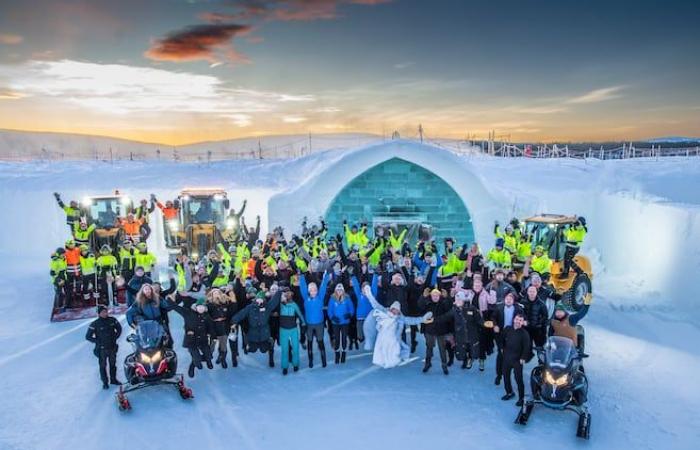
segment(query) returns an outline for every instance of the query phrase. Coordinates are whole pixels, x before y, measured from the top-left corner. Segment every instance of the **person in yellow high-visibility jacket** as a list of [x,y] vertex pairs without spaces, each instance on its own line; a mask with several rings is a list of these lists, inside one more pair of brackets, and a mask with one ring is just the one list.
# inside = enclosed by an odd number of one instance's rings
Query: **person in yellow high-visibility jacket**
[[157,261],[157,257],[148,251],[147,246],[145,242],[139,242],[136,247],[135,258],[135,265],[143,267],[145,272],[146,276],[150,277]]
[[551,271],[552,261],[545,252],[544,246],[539,245],[535,247],[535,252],[531,259],[530,264],[530,270],[538,273],[546,280],[549,276]]
[[512,260],[510,252],[504,248],[504,241],[502,238],[498,238],[496,241],[495,247],[490,250],[487,255],[487,261],[491,269],[502,268],[507,269],[511,268],[512,264]]
[[494,234],[497,239],[499,238],[504,240],[504,247],[509,253],[513,254],[517,254],[517,250],[519,238],[519,233],[517,234],[515,233],[514,228],[512,224],[508,224],[505,229],[505,232],[501,231],[501,229],[498,221],[496,221],[494,225]]
[[574,223],[567,226],[563,232],[566,243],[566,250],[564,260],[563,269],[559,276],[561,278],[568,278],[570,269],[572,266],[577,273],[580,270],[573,260],[574,256],[578,253],[585,237],[587,233],[586,221],[584,217],[577,217],[577,221]]

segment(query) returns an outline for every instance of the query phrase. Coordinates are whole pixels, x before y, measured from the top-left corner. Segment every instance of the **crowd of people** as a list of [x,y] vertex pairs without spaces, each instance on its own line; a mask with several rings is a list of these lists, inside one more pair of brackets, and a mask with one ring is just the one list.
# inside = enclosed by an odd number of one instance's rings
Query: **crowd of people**
[[[447,376],[456,362],[465,371],[478,364],[478,371],[486,371],[486,361],[495,354],[496,385],[505,384],[504,401],[515,397],[511,376],[515,377],[519,405],[524,399],[523,367],[532,357],[534,348],[543,346],[549,335],[565,336],[576,342],[580,338],[575,326],[587,313],[591,296],[577,313],[570,313],[560,302],[555,290],[548,283],[552,263],[543,247],[533,248],[522,224],[513,219],[504,229],[495,223],[495,246],[484,255],[477,243],[458,243],[448,237],[442,242],[421,239],[413,246],[406,239],[406,231],[391,225],[370,231],[366,222],[344,223],[344,233],[331,236],[323,219],[310,226],[305,219],[298,234],[286,235],[282,228],[276,228],[262,240],[243,239],[218,246],[196,262],[183,251],[175,259],[166,289],[150,277],[156,258],[143,258],[149,254],[143,239],[135,247],[126,240],[115,256],[94,265],[100,275],[107,267],[124,280],[128,326],[133,327],[142,320],[158,321],[170,337],[171,311],[183,317],[184,331],[182,346],[192,355],[187,374],[193,378],[198,369],[237,366],[239,353],[265,353],[270,367],[276,366],[275,350],[279,347],[282,374],[300,370],[300,348],[307,353],[308,366],[335,364],[345,364],[348,352],[361,348],[373,352],[372,362],[386,369],[398,366],[419,350],[418,334],[424,335],[425,351],[423,373],[431,370],[436,346],[441,370]],[[121,332],[103,305],[99,317],[88,330],[88,339],[95,342],[104,388],[111,382],[118,384],[113,368],[117,340]],[[90,227],[71,214],[71,206],[64,208],[75,235],[65,246],[65,262],[83,267],[83,252],[73,258],[72,248]],[[585,219],[581,218],[567,232],[568,264],[585,237]],[[82,286],[92,281],[82,270],[79,282],[70,278],[66,269],[64,286],[76,281]],[[52,269],[52,278],[62,276]]]

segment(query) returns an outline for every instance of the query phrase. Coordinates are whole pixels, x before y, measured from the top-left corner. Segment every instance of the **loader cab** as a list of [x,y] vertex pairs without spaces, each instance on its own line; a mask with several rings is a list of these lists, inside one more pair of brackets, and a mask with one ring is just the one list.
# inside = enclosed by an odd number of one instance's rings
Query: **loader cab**
[[550,259],[554,261],[560,261],[564,259],[566,248],[566,241],[564,235],[564,231],[565,227],[576,222],[576,217],[550,214],[542,214],[525,220],[525,226],[527,234],[531,236],[533,249],[539,245],[543,246],[546,250]]
[[125,218],[128,212],[133,209],[133,203],[129,197],[120,194],[109,196],[90,196],[83,199],[81,207],[82,215],[86,217],[89,223],[94,223],[97,229],[109,229],[117,227],[116,223],[118,218]]
[[180,209],[181,220],[185,228],[190,225],[211,224],[223,226],[227,213],[229,202],[224,191],[210,192],[205,193],[189,190],[184,190],[180,197],[181,211]]

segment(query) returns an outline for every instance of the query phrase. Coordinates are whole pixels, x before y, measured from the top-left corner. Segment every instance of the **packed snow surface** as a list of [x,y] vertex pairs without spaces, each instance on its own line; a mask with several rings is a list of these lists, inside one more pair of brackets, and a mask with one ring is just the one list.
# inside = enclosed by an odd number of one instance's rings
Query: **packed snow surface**
[[[697,275],[700,271],[700,159],[673,158],[612,161],[499,159],[480,156],[458,156],[466,175],[477,177],[495,203],[492,220],[543,212],[580,214],[588,218],[589,232],[583,251],[594,261],[594,306],[585,321],[592,422],[591,440],[586,444],[575,437],[576,416],[538,408],[525,428],[512,424],[518,409],[500,400],[504,388],[494,386],[495,357],[488,359],[486,373],[453,367],[448,377],[437,368],[422,375],[422,346],[408,363],[390,371],[373,367],[366,351],[354,351],[344,366],[308,369],[303,350],[301,372],[282,377],[279,367],[268,369],[265,354],[244,355],[238,368],[205,370],[188,382],[196,398],[183,402],[173,388],[159,387],[130,394],[133,412],[119,413],[113,393],[102,391],[91,345],[83,339],[88,321],[49,323],[52,293],[48,278],[49,254],[68,237],[63,216],[50,193],[58,190],[66,200],[120,189],[136,199],[155,193],[163,200],[174,196],[183,186],[218,185],[228,190],[234,208],[248,198],[247,223],[260,214],[264,230],[268,220],[267,201],[274,195],[294,191],[350,154],[364,149],[323,152],[294,160],[236,160],[205,164],[156,161],[13,163],[0,163],[0,206],[5,214],[0,249],[3,275],[0,279],[0,390],[4,404],[0,414],[0,449],[236,448],[241,449],[304,448],[308,449],[467,448],[478,445],[498,449],[553,447],[695,449],[700,435],[700,394],[691,380],[700,369]],[[170,315],[181,368],[190,360],[182,346],[181,317]],[[159,219],[155,218],[150,245],[163,256]],[[489,230],[476,233],[484,250],[492,246]],[[130,349],[124,334],[120,342],[119,365]],[[300,224],[288,223],[286,229],[293,232]],[[317,204],[315,214],[323,214],[323,205]],[[427,147],[424,151],[446,151]]]

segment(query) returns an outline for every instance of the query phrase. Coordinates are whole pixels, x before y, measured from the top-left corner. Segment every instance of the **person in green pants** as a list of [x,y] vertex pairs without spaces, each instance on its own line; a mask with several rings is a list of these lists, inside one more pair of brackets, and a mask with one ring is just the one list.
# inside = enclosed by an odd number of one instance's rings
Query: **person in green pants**
[[291,345],[291,354],[293,370],[297,372],[300,364],[299,347],[300,336],[297,321],[297,317],[303,327],[306,325],[303,315],[299,307],[293,300],[293,294],[289,287],[282,287],[282,300],[280,306],[280,333],[281,363],[283,375],[287,375],[289,366],[289,348]]

